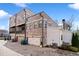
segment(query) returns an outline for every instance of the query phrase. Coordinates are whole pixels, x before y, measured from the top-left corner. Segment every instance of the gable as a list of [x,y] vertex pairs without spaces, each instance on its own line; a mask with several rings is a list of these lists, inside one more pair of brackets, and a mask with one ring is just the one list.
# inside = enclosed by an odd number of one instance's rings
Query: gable
[[[16,26],[20,25],[25,23],[25,17],[27,18],[35,14],[30,10],[28,9],[23,10],[25,9],[21,10],[21,11],[17,13],[17,16],[15,13],[15,15],[11,17],[10,22],[10,27],[13,26],[15,26],[15,16],[16,18]],[[26,15],[27,16],[25,16],[25,15]]]
[[11,16],[13,17],[10,17],[9,22],[9,27],[11,27],[15,26],[15,16]]
[[48,26],[49,25],[53,25],[52,26],[58,27],[58,24],[52,19],[44,12],[42,12],[43,17],[46,19],[47,19]]
[[40,13],[34,15],[28,18],[28,22],[30,22],[42,20],[42,17],[41,18],[40,14],[45,18],[43,20],[46,20],[48,24],[48,25],[52,25],[54,27],[58,27],[58,24],[53,20],[44,12],[40,12]]

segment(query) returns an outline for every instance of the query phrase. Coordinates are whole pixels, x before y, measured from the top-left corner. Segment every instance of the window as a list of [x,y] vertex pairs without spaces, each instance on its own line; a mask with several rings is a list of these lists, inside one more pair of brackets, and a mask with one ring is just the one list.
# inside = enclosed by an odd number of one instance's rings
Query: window
[[23,25],[22,30],[25,30],[25,27]]
[[33,27],[32,23],[31,25],[30,23],[30,29],[34,28]]
[[30,25],[29,23],[29,31],[31,31],[32,27],[31,23]]
[[38,27],[38,23],[36,21],[34,24],[34,29]]
[[63,35],[61,35],[61,40],[63,40]]
[[42,21],[39,21],[38,23],[38,27],[41,28],[42,28]]
[[47,21],[45,21],[45,28],[47,28]]

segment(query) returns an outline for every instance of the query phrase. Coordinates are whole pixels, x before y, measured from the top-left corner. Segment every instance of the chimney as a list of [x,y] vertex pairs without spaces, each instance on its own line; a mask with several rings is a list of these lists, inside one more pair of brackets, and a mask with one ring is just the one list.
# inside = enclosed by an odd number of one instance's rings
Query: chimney
[[62,19],[63,27],[64,31],[65,29],[65,19]]

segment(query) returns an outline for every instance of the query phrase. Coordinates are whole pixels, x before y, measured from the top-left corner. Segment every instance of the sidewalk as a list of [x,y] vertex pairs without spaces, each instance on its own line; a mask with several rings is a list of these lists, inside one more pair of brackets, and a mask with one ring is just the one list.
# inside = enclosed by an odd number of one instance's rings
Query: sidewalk
[[0,46],[3,46],[6,42],[7,44],[7,41],[1,40],[0,41]]
[[3,46],[6,42],[7,44],[7,41],[1,40],[0,41],[0,56],[22,56],[22,55],[8,48],[4,46]]

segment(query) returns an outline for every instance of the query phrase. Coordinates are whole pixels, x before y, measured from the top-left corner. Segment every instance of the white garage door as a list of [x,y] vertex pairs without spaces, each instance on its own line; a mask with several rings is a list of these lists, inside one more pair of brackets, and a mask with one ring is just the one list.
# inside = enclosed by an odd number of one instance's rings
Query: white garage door
[[57,29],[55,29],[51,27],[52,28],[48,28],[47,31],[47,43],[48,45],[52,45],[52,43],[57,43],[58,46],[61,46],[62,45],[61,36],[61,31]]
[[65,43],[69,43],[71,46],[72,34],[70,31],[63,31],[63,40]]

